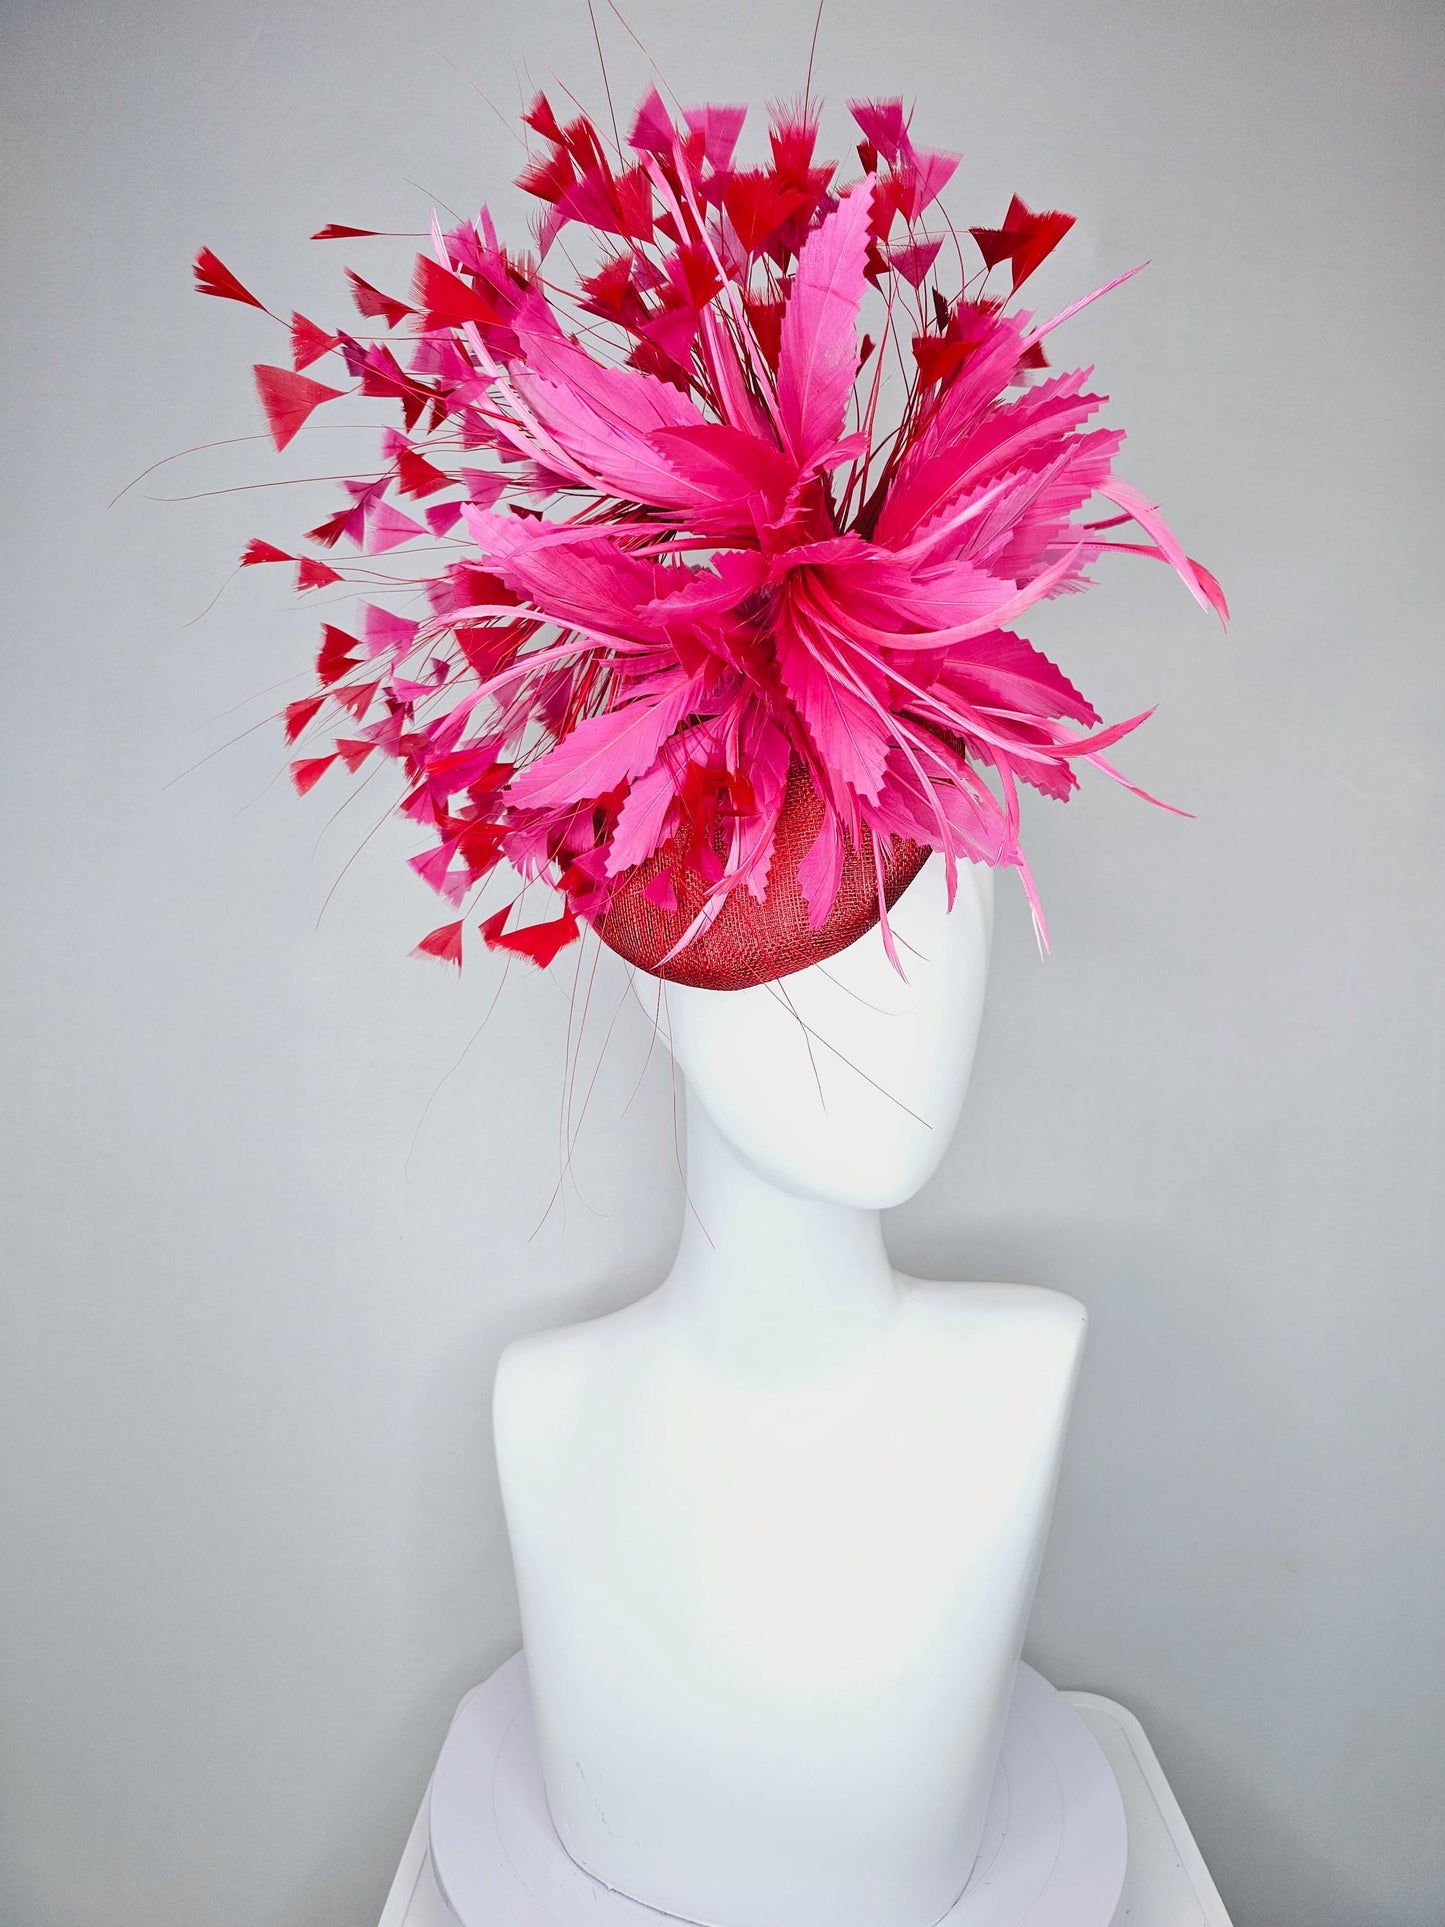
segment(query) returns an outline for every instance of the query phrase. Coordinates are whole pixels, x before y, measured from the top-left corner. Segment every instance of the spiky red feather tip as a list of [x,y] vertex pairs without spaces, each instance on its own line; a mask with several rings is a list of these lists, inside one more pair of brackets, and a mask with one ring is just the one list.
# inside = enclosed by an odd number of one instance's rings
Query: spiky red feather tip
[[[480,887],[501,860],[562,892],[561,915],[508,931],[508,909],[479,922],[484,942],[544,964],[585,925],[656,975],[725,989],[803,968],[863,934],[933,851],[1021,871],[1019,783],[1064,800],[1083,762],[1117,775],[1103,752],[1143,718],[1112,726],[1013,625],[1033,603],[1085,585],[1085,567],[1113,548],[1165,559],[1201,604],[1227,614],[1214,578],[1186,556],[1150,503],[1112,475],[1120,431],[1086,426],[1102,402],[1078,372],[1034,380],[1049,332],[1083,303],[1042,325],[1006,304],[1073,224],[1013,199],[1000,227],[970,229],[982,263],[969,278],[937,202],[956,157],[915,145],[900,100],[853,101],[863,176],[848,186],[816,151],[817,115],[773,111],[769,160],[746,167],[735,156],[745,110],[712,104],[672,118],[654,89],[620,150],[583,114],[563,123],[540,94],[523,120],[540,142],[519,183],[540,202],[532,253],[504,249],[488,213],[433,237],[403,301],[348,270],[355,305],[392,340],[291,320],[293,367],[260,366],[257,386],[278,447],[339,392],[298,369],[338,356],[356,393],[393,402],[402,426],[383,431],[379,462],[308,537],[330,561],[253,542],[244,560],[298,559],[297,589],[347,579],[342,540],[366,558],[360,637],[328,624],[317,663],[318,693],[286,710],[290,736],[332,716],[337,748],[292,765],[299,790],[378,751],[401,765],[401,813],[432,839],[412,865],[460,915],[421,940],[419,952],[460,964],[463,930]],[[202,292],[262,306],[208,250],[196,263]],[[588,269],[568,288],[541,266],[563,230]],[[989,270],[1008,265],[1008,297],[988,292]],[[1120,512],[1084,519],[1096,497]]]

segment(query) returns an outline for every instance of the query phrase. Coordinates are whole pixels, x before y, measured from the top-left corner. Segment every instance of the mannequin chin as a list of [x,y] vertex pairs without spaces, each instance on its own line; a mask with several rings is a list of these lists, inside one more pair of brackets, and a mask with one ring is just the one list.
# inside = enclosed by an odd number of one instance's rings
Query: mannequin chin
[[879,927],[827,961],[756,988],[718,992],[634,977],[634,992],[658,1025],[691,1092],[738,1155],[762,1177],[798,1195],[872,1210],[897,1204],[916,1192],[936,1170],[952,1137],[966,1093],[983,1006],[992,929],[993,871],[961,862],[954,905],[948,909],[944,860],[935,854],[889,914],[903,977],[888,959]]

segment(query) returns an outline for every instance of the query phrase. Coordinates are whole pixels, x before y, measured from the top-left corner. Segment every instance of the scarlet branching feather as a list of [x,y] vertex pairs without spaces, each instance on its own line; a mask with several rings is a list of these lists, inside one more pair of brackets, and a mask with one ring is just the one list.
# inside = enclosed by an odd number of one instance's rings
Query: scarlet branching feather
[[246,288],[209,248],[202,248],[195,258],[193,269],[197,292],[236,301],[267,312],[262,302]]
[[337,758],[333,754],[322,757],[296,760],[291,765],[291,773],[294,786],[299,794],[304,795],[316,784]]
[[405,317],[415,312],[407,304],[385,294],[374,287],[353,270],[348,269],[347,274],[356,306],[363,316],[383,318],[391,328],[397,327]]
[[306,728],[323,706],[325,698],[322,694],[294,701],[287,705],[285,711],[285,735],[287,742],[294,741]]
[[292,313],[291,334],[293,368],[300,371],[339,345],[339,336],[329,333],[300,313]]
[[462,959],[462,921],[456,921],[439,927],[428,934],[416,945],[414,955],[432,957],[444,962],[453,964],[460,970]]
[[577,938],[579,931],[576,915],[568,905],[556,919],[534,924],[504,934],[503,927],[511,911],[511,905],[482,922],[480,928],[488,947],[523,956],[542,968],[550,964],[557,954]]
[[288,369],[258,363],[254,370],[257,389],[277,450],[284,449],[317,407],[326,401],[338,398],[342,392]]
[[977,227],[969,229],[990,269],[1005,259],[1010,263],[1014,291],[1028,278],[1074,225],[1074,217],[1054,211],[1034,214],[1016,194],[1012,199],[1002,227],[996,230]]
[[329,685],[348,673],[363,658],[364,650],[362,642],[333,624],[325,624],[322,631],[322,644],[316,660],[316,671],[322,685]]

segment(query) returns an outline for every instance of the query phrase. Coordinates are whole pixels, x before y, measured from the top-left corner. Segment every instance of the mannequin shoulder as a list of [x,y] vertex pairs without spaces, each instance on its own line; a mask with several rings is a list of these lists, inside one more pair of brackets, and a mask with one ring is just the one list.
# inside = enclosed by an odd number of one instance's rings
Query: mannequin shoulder
[[1077,1360],[1087,1333],[1088,1315],[1083,1303],[1063,1293],[1029,1285],[954,1283],[906,1278],[900,1280],[906,1291],[910,1318],[929,1345],[985,1348],[1000,1355],[1026,1354],[1039,1360],[1052,1359],[1071,1367]]
[[615,1373],[626,1338],[632,1307],[589,1320],[522,1336],[509,1343],[498,1360],[493,1391],[493,1420],[499,1443],[504,1439],[519,1447],[558,1436],[566,1421]]

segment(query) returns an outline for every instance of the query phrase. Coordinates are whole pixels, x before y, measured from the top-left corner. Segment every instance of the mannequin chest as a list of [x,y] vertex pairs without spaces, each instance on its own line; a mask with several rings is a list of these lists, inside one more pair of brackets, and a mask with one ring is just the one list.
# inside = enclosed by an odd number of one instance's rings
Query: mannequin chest
[[733,1655],[746,1678],[822,1679],[870,1654],[960,1637],[974,1618],[996,1612],[998,1589],[1031,1568],[1038,1513],[1052,1487],[1084,1326],[1074,1301],[1025,1288],[920,1285],[909,1289],[895,1325],[883,1340],[813,1375],[774,1376],[728,1368],[699,1355],[682,1330],[640,1307],[509,1352],[498,1381],[496,1442],[520,1587],[550,1594],[546,1576],[567,1569],[575,1595],[612,1642],[670,1646],[694,1657]]

